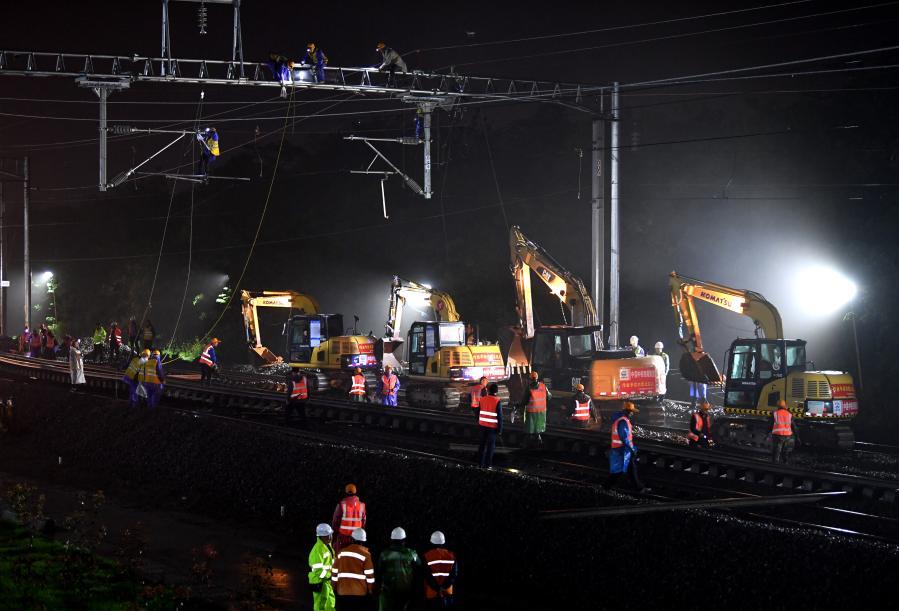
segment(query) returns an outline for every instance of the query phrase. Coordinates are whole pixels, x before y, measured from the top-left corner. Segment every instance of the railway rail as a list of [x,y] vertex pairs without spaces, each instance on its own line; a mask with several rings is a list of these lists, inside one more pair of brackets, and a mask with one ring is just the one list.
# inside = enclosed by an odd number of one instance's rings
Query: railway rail
[[[895,503],[899,486],[899,480],[867,477],[827,470],[813,470],[790,465],[783,465],[722,451],[704,451],[664,442],[646,439],[641,441],[637,460],[644,472],[661,475],[682,473],[705,477],[709,483],[742,482],[777,491],[813,492],[842,491],[864,499]],[[469,414],[461,414],[406,407],[388,409],[336,399],[314,397],[307,405],[307,417],[327,421],[340,421],[408,434],[442,436],[461,442],[475,443],[479,436],[478,427]],[[276,415],[284,404],[284,393],[216,383],[205,387],[190,377],[169,374],[166,381],[165,396],[172,400],[219,410],[237,417],[258,414]],[[592,431],[559,427],[549,429],[544,435],[545,450],[601,461],[609,447],[605,436]],[[0,369],[9,375],[59,383],[69,383],[69,371],[66,363],[0,354]],[[85,371],[88,387],[112,394],[121,392],[120,372],[86,363]],[[504,439],[506,446],[521,447],[527,439],[524,429],[518,423],[505,426]]]

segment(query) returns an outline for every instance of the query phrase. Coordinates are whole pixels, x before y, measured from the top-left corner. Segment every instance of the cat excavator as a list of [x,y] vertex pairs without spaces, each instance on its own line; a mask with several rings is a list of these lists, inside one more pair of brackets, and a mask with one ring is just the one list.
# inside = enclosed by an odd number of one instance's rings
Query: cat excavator
[[[342,314],[320,314],[318,302],[310,296],[292,291],[267,291],[255,292],[241,290],[242,310],[248,347],[268,365],[287,362],[291,368],[303,371],[306,375],[312,392],[323,392],[327,390],[349,390],[352,374],[355,368],[362,368],[370,387],[374,386],[379,363],[375,355],[375,338],[354,333],[346,335]],[[262,343],[258,310],[260,308],[281,308],[289,310],[284,326],[285,356],[277,355]]]
[[[665,368],[661,357],[655,355],[636,357],[633,349],[605,348],[602,338],[603,327],[599,323],[594,303],[582,281],[559,263],[544,249],[526,237],[516,225],[510,229],[510,248],[511,270],[516,284],[518,326],[511,329],[508,351],[508,364],[511,370],[523,375],[530,370],[536,370],[553,395],[553,403],[573,396],[576,384],[584,384],[586,393],[593,398],[595,405],[606,417],[621,408],[624,401],[640,402],[640,422],[651,424],[661,423],[665,413],[656,399],[665,393]],[[535,327],[531,282],[532,270],[562,305],[564,324]]]
[[[671,271],[669,279],[672,306],[675,311],[680,343],[685,350],[680,359],[680,374],[685,380],[723,387],[725,417],[714,419],[712,435],[717,443],[770,450],[771,417],[780,400],[785,400],[792,415],[794,430],[801,444],[819,447],[849,449],[854,445],[854,433],[849,425],[858,412],[858,402],[852,377],[846,371],[808,371],[805,339],[784,339],[783,323],[777,308],[759,293],[687,277]],[[704,350],[696,307],[696,301],[707,303],[750,318],[755,326],[755,337],[735,339],[726,353],[726,375],[721,375],[712,357]]]
[[[468,411],[468,389],[483,376],[492,382],[500,383],[500,398],[508,401],[508,391],[504,383],[507,377],[502,355],[498,345],[479,342],[476,327],[462,322],[451,295],[431,287],[395,276],[391,285],[382,361],[384,365],[391,365],[401,378],[401,390],[406,402],[413,406]],[[420,309],[433,312],[433,319],[413,322],[408,333],[408,343],[401,336],[404,315],[407,308]],[[401,347],[405,345],[406,354],[403,359]]]

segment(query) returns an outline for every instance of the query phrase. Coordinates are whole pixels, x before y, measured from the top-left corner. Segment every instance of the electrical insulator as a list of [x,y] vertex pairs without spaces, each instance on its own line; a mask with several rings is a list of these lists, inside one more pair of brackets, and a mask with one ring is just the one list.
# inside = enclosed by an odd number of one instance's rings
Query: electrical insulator
[[201,4],[197,11],[197,19],[199,31],[199,35],[204,35],[207,33],[206,29],[207,23],[207,9],[205,3],[201,3]]

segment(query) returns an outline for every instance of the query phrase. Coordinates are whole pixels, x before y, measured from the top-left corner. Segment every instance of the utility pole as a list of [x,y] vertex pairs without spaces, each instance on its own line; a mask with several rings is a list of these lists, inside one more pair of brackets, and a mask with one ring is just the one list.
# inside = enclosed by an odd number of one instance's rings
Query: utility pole
[[92,89],[99,100],[99,176],[98,191],[105,192],[109,186],[107,175],[107,102],[110,91],[119,91],[129,88],[130,84],[127,80],[103,80],[91,79],[85,76],[76,79],[78,86]]
[[[4,226],[5,208],[5,202],[3,196],[3,183],[0,181],[0,280],[7,282],[5,250],[5,230]],[[9,335],[7,327],[6,311],[7,309],[7,292],[5,286],[0,285],[0,337]]]
[[423,116],[424,155],[424,199],[431,199],[432,195],[432,179],[431,170],[432,166],[431,153],[431,130],[432,112],[435,106],[434,102],[422,102],[419,106]]
[[611,109],[610,157],[610,168],[611,172],[610,189],[610,291],[609,316],[609,345],[615,347],[619,346],[619,305],[620,283],[619,275],[620,269],[619,198],[619,85],[615,81],[612,92]]
[[605,262],[604,257],[604,184],[605,180],[603,168],[605,120],[598,117],[592,120],[591,195],[591,280],[592,296],[599,319],[597,323],[602,325],[604,318],[604,284],[605,280],[604,269]]
[[29,158],[25,155],[23,167],[23,244],[24,274],[23,278],[24,294],[25,299],[24,304],[24,324],[31,330],[31,271],[29,237]]

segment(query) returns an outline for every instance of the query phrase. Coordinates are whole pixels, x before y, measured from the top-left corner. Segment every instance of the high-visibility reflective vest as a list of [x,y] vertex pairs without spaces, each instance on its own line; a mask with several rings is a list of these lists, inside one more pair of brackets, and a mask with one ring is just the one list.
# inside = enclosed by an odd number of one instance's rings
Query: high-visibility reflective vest
[[212,343],[209,343],[206,347],[201,354],[199,358],[199,362],[204,365],[211,366],[215,364],[214,347]]
[[545,385],[541,382],[539,382],[537,388],[530,389],[530,398],[526,409],[528,413],[532,413],[545,412],[547,404],[547,390]]
[[481,396],[483,388],[480,384],[476,384],[471,387],[470,394],[470,406],[472,409],[476,409],[479,407],[479,403],[482,397]]
[[[632,426],[630,420],[625,416],[621,416],[613,422],[611,429],[611,448],[617,448],[625,446],[625,441],[629,441],[632,437]],[[623,440],[619,437],[618,430],[618,425],[623,419],[627,425],[627,439]]]
[[488,428],[494,429],[498,428],[497,408],[500,402],[499,398],[494,395],[490,395],[480,398],[479,412],[478,421],[479,425]]
[[382,393],[386,395],[396,395],[396,389],[397,377],[393,374],[388,375],[390,376],[384,375],[382,377]]
[[153,359],[148,359],[145,363],[141,364],[138,361],[139,368],[137,372],[136,381],[139,383],[144,383],[154,385],[160,385],[162,382],[157,373],[157,362]]
[[705,421],[708,417],[708,416],[699,411],[693,413],[692,418],[692,427],[688,433],[688,439],[692,441],[699,441],[700,438],[692,429],[702,432],[706,430]]
[[[442,587],[444,583],[451,574],[456,561],[453,553],[445,548],[436,548],[426,551],[423,555],[423,559],[427,569],[434,578],[437,584]],[[427,580],[425,580],[425,594],[427,599],[437,598],[439,593],[430,586]],[[448,595],[452,595],[452,585],[445,589]]]
[[123,381],[128,380],[132,381],[136,381],[140,368],[141,368],[140,357],[135,357],[131,359],[131,360],[127,368],[124,373],[123,377]]
[[118,347],[122,345],[122,336],[121,331],[117,326],[115,329],[111,329],[109,335],[110,339],[110,343]]
[[774,412],[774,422],[772,430],[772,435],[787,436],[793,435],[791,426],[792,416],[788,409],[780,408]]
[[206,143],[210,151],[213,156],[218,157],[220,153],[218,138],[217,134],[212,134],[206,139]]
[[151,327],[144,327],[142,335],[143,339],[147,341],[152,341],[154,338],[154,332]]
[[305,376],[301,375],[299,380],[293,380],[289,400],[294,401],[306,400],[308,397],[308,389]]
[[46,346],[49,350],[50,349],[54,348],[55,344],[55,339],[53,335],[48,333],[47,335]]
[[357,543],[352,543],[339,551],[331,570],[331,581],[335,594],[341,597],[363,597],[371,594],[375,583],[374,568],[369,549]]
[[366,390],[365,387],[365,379],[364,375],[359,374],[355,374],[352,378],[352,386],[349,392],[350,395],[365,395]]
[[588,421],[590,417],[590,403],[589,399],[583,402],[575,400],[575,410],[572,419],[576,421]]
[[365,516],[365,503],[361,502],[358,497],[346,497],[341,503],[341,520],[339,528],[340,535],[350,536],[355,528],[364,528]]
[[31,338],[30,344],[32,348],[40,348],[41,346],[41,335],[38,333],[34,333]]

